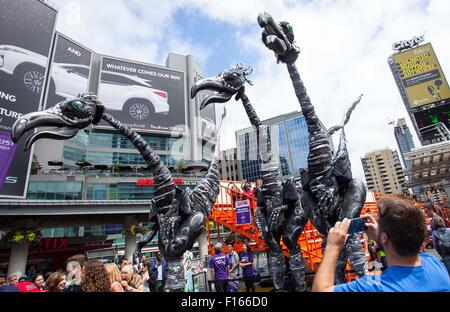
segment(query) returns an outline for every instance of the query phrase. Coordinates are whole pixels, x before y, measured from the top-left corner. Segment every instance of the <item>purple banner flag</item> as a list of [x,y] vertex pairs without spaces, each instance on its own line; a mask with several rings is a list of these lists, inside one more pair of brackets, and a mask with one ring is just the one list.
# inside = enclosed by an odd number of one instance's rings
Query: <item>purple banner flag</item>
[[16,146],[11,140],[10,134],[5,132],[0,132],[0,164],[1,162],[0,171],[0,192],[2,188],[9,170],[10,166],[15,154]]
[[236,213],[236,224],[238,225],[251,224],[252,221],[251,216],[250,201],[248,200],[242,200],[240,201],[236,201],[235,205]]

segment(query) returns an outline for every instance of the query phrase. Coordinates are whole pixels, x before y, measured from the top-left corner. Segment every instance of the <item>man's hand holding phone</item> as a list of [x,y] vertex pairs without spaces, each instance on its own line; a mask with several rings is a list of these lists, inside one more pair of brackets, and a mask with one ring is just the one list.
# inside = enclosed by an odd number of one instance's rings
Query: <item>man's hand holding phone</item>
[[367,235],[369,240],[373,240],[376,241],[378,230],[378,223],[376,219],[376,218],[371,215],[365,215],[361,217],[367,218],[365,219],[367,220],[365,224],[365,225],[367,228],[365,231]]
[[344,218],[342,222],[337,221],[333,228],[331,228],[328,234],[327,240],[327,244],[326,246],[327,250],[331,250],[339,253],[342,248],[344,247],[346,240],[348,236],[348,229],[350,225],[350,220],[346,218]]

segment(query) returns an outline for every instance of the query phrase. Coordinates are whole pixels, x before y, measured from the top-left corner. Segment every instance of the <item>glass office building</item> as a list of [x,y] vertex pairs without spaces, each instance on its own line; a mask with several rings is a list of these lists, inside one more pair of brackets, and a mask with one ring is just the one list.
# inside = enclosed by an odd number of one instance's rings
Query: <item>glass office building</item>
[[[299,169],[307,167],[307,158],[309,151],[309,136],[305,119],[301,112],[295,112],[279,116],[263,121],[263,124],[270,126],[269,139],[273,147],[272,150],[277,157],[280,165],[280,169],[283,176],[295,176],[299,174]],[[257,145],[256,131],[254,127],[249,127],[236,132],[236,138],[238,153],[238,159],[241,160],[242,166],[243,178],[249,181],[254,181],[260,177],[260,160],[258,156]]]

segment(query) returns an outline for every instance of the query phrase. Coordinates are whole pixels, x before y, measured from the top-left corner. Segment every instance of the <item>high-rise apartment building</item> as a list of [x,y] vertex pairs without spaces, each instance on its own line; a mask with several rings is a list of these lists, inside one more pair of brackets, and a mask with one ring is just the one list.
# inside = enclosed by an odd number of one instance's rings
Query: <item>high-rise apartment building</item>
[[397,151],[386,148],[367,153],[361,160],[369,192],[370,191],[388,194],[402,194],[406,191],[405,182],[405,177]]
[[220,173],[221,180],[237,181],[241,181],[243,179],[242,174],[241,162],[237,158],[237,148],[230,148],[232,149],[225,150],[220,152],[220,165],[219,169]]

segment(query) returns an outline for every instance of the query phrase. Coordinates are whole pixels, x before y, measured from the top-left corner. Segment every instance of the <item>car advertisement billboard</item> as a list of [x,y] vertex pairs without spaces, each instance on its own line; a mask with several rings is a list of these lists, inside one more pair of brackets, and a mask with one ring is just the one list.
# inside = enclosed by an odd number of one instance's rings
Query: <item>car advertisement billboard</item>
[[[185,74],[182,72],[147,64],[107,57],[103,57],[99,82],[98,93],[99,100],[105,105],[106,111],[126,125],[137,130],[166,133],[185,133],[187,118],[186,114],[185,87]],[[108,126],[104,121],[100,126]]]
[[75,97],[88,91],[90,69],[92,56],[92,52],[70,39],[58,33],[57,32],[54,51],[46,102],[46,107],[49,108],[66,99]]
[[447,81],[433,49],[430,43],[409,50],[405,52],[398,53],[393,55],[396,72],[399,77],[411,108],[417,108],[429,104],[450,98],[450,89]]
[[[202,90],[196,95],[195,100],[196,106],[199,111],[199,125],[200,127],[199,134],[202,138],[211,139],[215,139],[216,135],[216,114],[215,103],[212,103],[200,110],[200,106],[203,99],[211,95],[215,91],[207,90]],[[203,78],[199,76],[194,77],[195,82]]]
[[55,9],[40,1],[34,0],[0,0],[0,148],[0,197],[22,198],[26,196],[29,166],[31,161],[31,151],[24,152],[25,140],[20,141],[17,146],[12,143],[10,135],[11,128],[15,121],[22,115],[39,110],[43,95],[50,51],[52,44],[57,13]]

